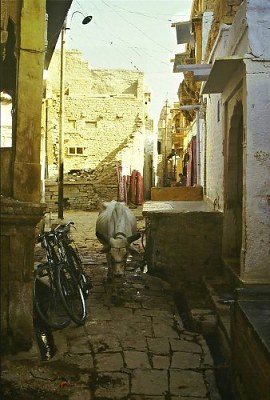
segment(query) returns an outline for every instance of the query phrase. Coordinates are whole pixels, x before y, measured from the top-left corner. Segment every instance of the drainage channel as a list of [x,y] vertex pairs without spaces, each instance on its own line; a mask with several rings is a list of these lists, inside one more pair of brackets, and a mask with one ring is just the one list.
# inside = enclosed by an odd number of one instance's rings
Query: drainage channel
[[225,357],[218,331],[211,333],[204,333],[194,329],[194,326],[189,309],[187,300],[184,294],[181,290],[177,290],[174,294],[174,300],[179,314],[182,320],[184,328],[192,332],[200,333],[204,338],[207,344],[214,362],[216,383],[219,391],[220,396],[222,400],[236,400],[234,395],[232,391],[231,372],[230,364],[227,358]]

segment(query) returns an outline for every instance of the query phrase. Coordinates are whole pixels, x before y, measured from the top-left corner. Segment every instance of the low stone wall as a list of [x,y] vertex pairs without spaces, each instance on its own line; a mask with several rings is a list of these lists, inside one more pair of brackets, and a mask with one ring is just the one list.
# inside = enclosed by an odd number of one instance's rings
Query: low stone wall
[[238,288],[236,291],[236,299],[231,309],[232,353],[232,360],[234,389],[239,400],[253,400],[257,399],[270,400],[270,344],[269,329],[270,307],[270,285],[251,285],[244,288]]
[[[106,201],[117,200],[118,194],[118,185],[99,185],[86,182],[79,182],[70,182],[64,183],[64,208],[78,209],[83,210],[98,210],[102,201]],[[57,211],[58,195],[58,186],[56,182],[46,182],[45,187],[45,201],[49,210],[53,211]]]
[[177,284],[183,281],[200,281],[203,276],[211,276],[220,272],[221,264],[222,215],[221,213],[215,212],[148,212],[144,214],[146,220],[147,232],[146,237],[147,243],[146,254],[147,264],[150,272],[156,273],[160,273],[173,284]]
[[152,187],[151,190],[151,200],[154,201],[202,201],[203,199],[203,188],[198,186],[199,187]]

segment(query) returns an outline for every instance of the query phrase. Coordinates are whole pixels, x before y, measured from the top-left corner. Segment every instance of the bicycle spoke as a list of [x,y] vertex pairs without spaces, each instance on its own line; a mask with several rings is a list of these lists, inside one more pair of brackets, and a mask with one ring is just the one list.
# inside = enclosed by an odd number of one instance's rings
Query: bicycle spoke
[[79,283],[83,293],[83,294],[86,299],[89,295],[89,289],[93,288],[92,287],[92,284],[90,278],[86,276],[86,275],[83,269],[82,263],[78,255],[74,249],[69,245],[65,243],[65,249],[69,266],[71,267]]
[[64,306],[59,292],[56,287],[54,283],[54,278],[51,270],[48,264],[42,264],[37,267],[35,272],[33,288],[33,297],[34,309],[39,317],[49,326],[54,329],[62,329],[66,327],[70,322],[70,318],[67,314],[66,310]]
[[67,312],[70,317],[76,324],[80,325],[84,323],[86,319],[86,309],[84,297],[80,286],[78,282],[67,264],[63,263],[59,265],[58,271],[57,282],[59,291],[61,295],[62,300]]

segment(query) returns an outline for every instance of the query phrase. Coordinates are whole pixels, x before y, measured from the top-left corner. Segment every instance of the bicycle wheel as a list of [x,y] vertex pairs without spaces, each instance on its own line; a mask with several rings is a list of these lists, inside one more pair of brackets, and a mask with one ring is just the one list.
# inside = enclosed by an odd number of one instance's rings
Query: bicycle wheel
[[34,274],[33,291],[33,298],[34,310],[41,319],[46,324],[50,327],[54,329],[62,329],[69,325],[71,320],[67,313],[62,301],[60,294],[56,287],[52,271],[48,263],[38,265],[36,269]]
[[70,245],[66,244],[65,245],[65,250],[67,258],[67,261],[70,266],[74,272],[74,274],[76,277],[79,283],[83,293],[83,294],[86,299],[89,295],[89,292],[92,287],[92,284],[90,279],[85,273],[80,258],[76,252]]
[[86,307],[84,297],[80,286],[77,280],[74,276],[72,271],[67,263],[62,263],[58,265],[57,274],[57,285],[65,308],[67,312],[70,317],[76,324],[80,325],[84,324],[87,315],[86,311]]

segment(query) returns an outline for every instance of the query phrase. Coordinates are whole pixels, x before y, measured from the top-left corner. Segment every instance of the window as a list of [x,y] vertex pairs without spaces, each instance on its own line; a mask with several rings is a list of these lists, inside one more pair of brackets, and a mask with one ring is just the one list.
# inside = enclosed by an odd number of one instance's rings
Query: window
[[91,121],[87,120],[89,121],[85,121],[85,124],[86,128],[91,128],[89,129],[93,128],[96,128],[97,126],[97,121]]
[[81,147],[68,147],[68,155],[84,155],[84,152],[85,148]]
[[68,126],[69,130],[76,130],[77,124],[76,125],[76,120],[74,119],[68,119]]
[[81,147],[77,147],[76,150],[77,150],[77,154],[83,155],[84,151],[85,150]]
[[0,143],[1,147],[12,147],[12,98],[8,95],[2,92],[1,91],[0,98],[0,128],[1,134]]

